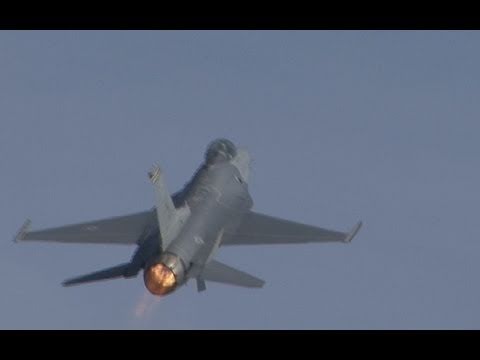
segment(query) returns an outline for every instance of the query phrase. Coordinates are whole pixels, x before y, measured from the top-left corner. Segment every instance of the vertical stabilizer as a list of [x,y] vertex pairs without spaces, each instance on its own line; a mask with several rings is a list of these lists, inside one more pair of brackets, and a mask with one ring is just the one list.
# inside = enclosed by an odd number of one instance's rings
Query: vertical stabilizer
[[190,213],[189,209],[187,206],[177,209],[175,207],[170,194],[167,189],[163,174],[159,166],[156,164],[148,174],[151,181],[154,187],[155,193],[155,203],[162,247],[164,250],[177,235]]

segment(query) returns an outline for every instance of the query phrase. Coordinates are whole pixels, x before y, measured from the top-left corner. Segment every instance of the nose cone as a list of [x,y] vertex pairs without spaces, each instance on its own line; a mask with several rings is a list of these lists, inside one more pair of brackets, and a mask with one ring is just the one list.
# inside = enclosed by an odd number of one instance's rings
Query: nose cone
[[167,294],[173,291],[177,284],[175,276],[172,270],[163,264],[159,263],[148,267],[144,272],[144,282],[147,289],[154,295],[162,296]]

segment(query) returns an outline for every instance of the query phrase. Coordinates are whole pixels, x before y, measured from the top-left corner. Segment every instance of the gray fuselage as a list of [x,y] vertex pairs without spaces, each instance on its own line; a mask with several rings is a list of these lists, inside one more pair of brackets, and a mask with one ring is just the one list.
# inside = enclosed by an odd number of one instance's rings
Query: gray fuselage
[[161,248],[158,229],[141,244],[131,263],[136,263],[145,269],[159,263],[167,265],[175,274],[177,287],[183,284],[190,278],[197,276],[212,257],[219,246],[225,232],[233,232],[240,222],[244,214],[254,205],[248,190],[248,185],[237,167],[229,161],[220,160],[210,164],[203,164],[189,183],[179,192],[172,196],[176,207],[189,206],[190,214],[177,236],[171,241],[165,249]]

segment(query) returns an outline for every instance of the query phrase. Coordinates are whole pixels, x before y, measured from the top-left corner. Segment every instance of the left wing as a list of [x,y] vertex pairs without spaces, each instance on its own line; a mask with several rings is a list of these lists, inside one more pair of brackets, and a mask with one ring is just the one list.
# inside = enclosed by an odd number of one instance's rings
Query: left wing
[[59,227],[35,231],[29,231],[30,220],[27,220],[16,236],[15,241],[48,241],[68,243],[119,244],[135,244],[142,239],[151,224],[155,224],[156,218],[156,212],[151,210],[126,215]]
[[294,244],[314,242],[324,243],[329,242],[350,242],[359,230],[362,224],[359,221],[349,233],[330,230],[273,217],[251,211],[246,214],[238,228],[234,233],[225,233],[225,238],[221,245],[256,245],[279,244]]

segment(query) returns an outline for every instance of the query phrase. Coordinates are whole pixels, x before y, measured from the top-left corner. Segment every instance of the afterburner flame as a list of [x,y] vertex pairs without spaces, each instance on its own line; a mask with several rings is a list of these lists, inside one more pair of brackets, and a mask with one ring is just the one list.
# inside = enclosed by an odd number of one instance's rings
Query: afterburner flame
[[146,288],[154,295],[164,295],[174,290],[176,286],[176,280],[175,275],[172,270],[163,264],[159,263],[149,267],[149,268],[144,271],[144,280]]

